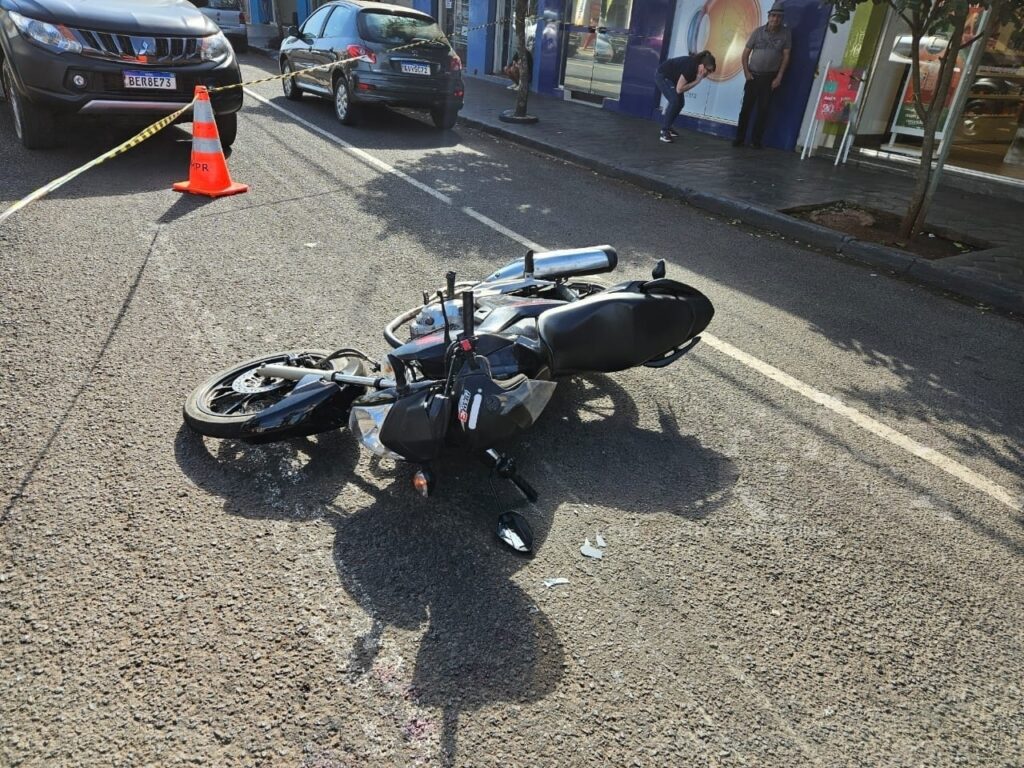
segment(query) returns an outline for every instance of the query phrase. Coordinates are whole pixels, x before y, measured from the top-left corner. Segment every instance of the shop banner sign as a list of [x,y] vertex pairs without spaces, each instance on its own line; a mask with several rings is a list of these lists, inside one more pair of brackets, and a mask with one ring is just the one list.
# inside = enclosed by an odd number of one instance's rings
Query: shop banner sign
[[822,122],[845,123],[849,121],[851,104],[856,100],[859,87],[864,73],[864,69],[829,67],[816,110],[815,119]]

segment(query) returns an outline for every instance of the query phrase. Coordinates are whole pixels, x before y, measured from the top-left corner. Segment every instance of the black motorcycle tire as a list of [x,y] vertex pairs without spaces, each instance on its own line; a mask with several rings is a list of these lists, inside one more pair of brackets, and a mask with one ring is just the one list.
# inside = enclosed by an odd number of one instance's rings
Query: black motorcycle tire
[[[214,390],[225,387],[247,372],[271,363],[283,363],[290,357],[306,356],[310,358],[308,367],[318,366],[331,352],[324,350],[295,350],[266,355],[234,365],[215,374],[206,380],[189,395],[183,408],[183,420],[194,431],[205,436],[222,439],[241,439],[243,426],[254,414],[253,410],[238,414],[219,414],[209,407],[209,401]],[[294,388],[295,382],[289,382],[259,398],[265,408],[278,402]],[[359,368],[358,362],[350,358],[340,357],[330,362],[335,370],[352,373],[356,370],[345,370],[348,366]]]

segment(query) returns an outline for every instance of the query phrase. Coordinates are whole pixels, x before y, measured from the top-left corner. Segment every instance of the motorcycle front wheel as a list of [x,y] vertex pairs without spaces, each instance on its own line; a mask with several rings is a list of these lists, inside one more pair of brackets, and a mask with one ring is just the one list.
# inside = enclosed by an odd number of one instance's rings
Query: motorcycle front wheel
[[[289,380],[259,376],[255,371],[266,364],[289,364],[318,369],[331,353],[324,350],[297,350],[266,355],[240,363],[216,373],[193,391],[187,399],[183,408],[183,420],[193,430],[205,436],[223,439],[242,439],[243,426],[255,415],[279,402],[293,390],[297,382]],[[363,372],[361,361],[350,357],[339,357],[329,362],[336,371],[357,375]]]

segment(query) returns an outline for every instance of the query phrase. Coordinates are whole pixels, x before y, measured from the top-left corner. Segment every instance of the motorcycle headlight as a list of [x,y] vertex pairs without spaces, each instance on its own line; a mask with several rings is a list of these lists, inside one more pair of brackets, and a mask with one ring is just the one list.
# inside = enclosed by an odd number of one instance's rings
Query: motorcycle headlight
[[230,45],[227,39],[221,31],[211,36],[200,39],[199,51],[202,61],[215,61],[226,57],[231,54],[233,50]]
[[361,443],[369,450],[377,455],[403,461],[403,457],[387,448],[380,439],[380,432],[393,404],[389,402],[384,404],[370,405],[354,405],[350,411],[349,427],[352,432],[358,435]]
[[9,16],[21,34],[37,44],[60,53],[67,52],[78,53],[82,51],[82,46],[65,26],[52,24],[27,17],[10,10]]

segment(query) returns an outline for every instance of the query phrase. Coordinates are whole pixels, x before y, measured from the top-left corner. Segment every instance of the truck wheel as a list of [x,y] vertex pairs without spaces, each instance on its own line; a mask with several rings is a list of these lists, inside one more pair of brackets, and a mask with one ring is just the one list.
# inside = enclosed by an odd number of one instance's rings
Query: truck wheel
[[27,150],[52,148],[56,143],[56,134],[54,117],[52,113],[29,102],[17,89],[9,62],[3,65],[3,76],[4,88],[11,107],[16,136]]
[[237,113],[229,113],[227,114],[215,115],[215,120],[222,148],[230,148],[235,141],[237,134]]

